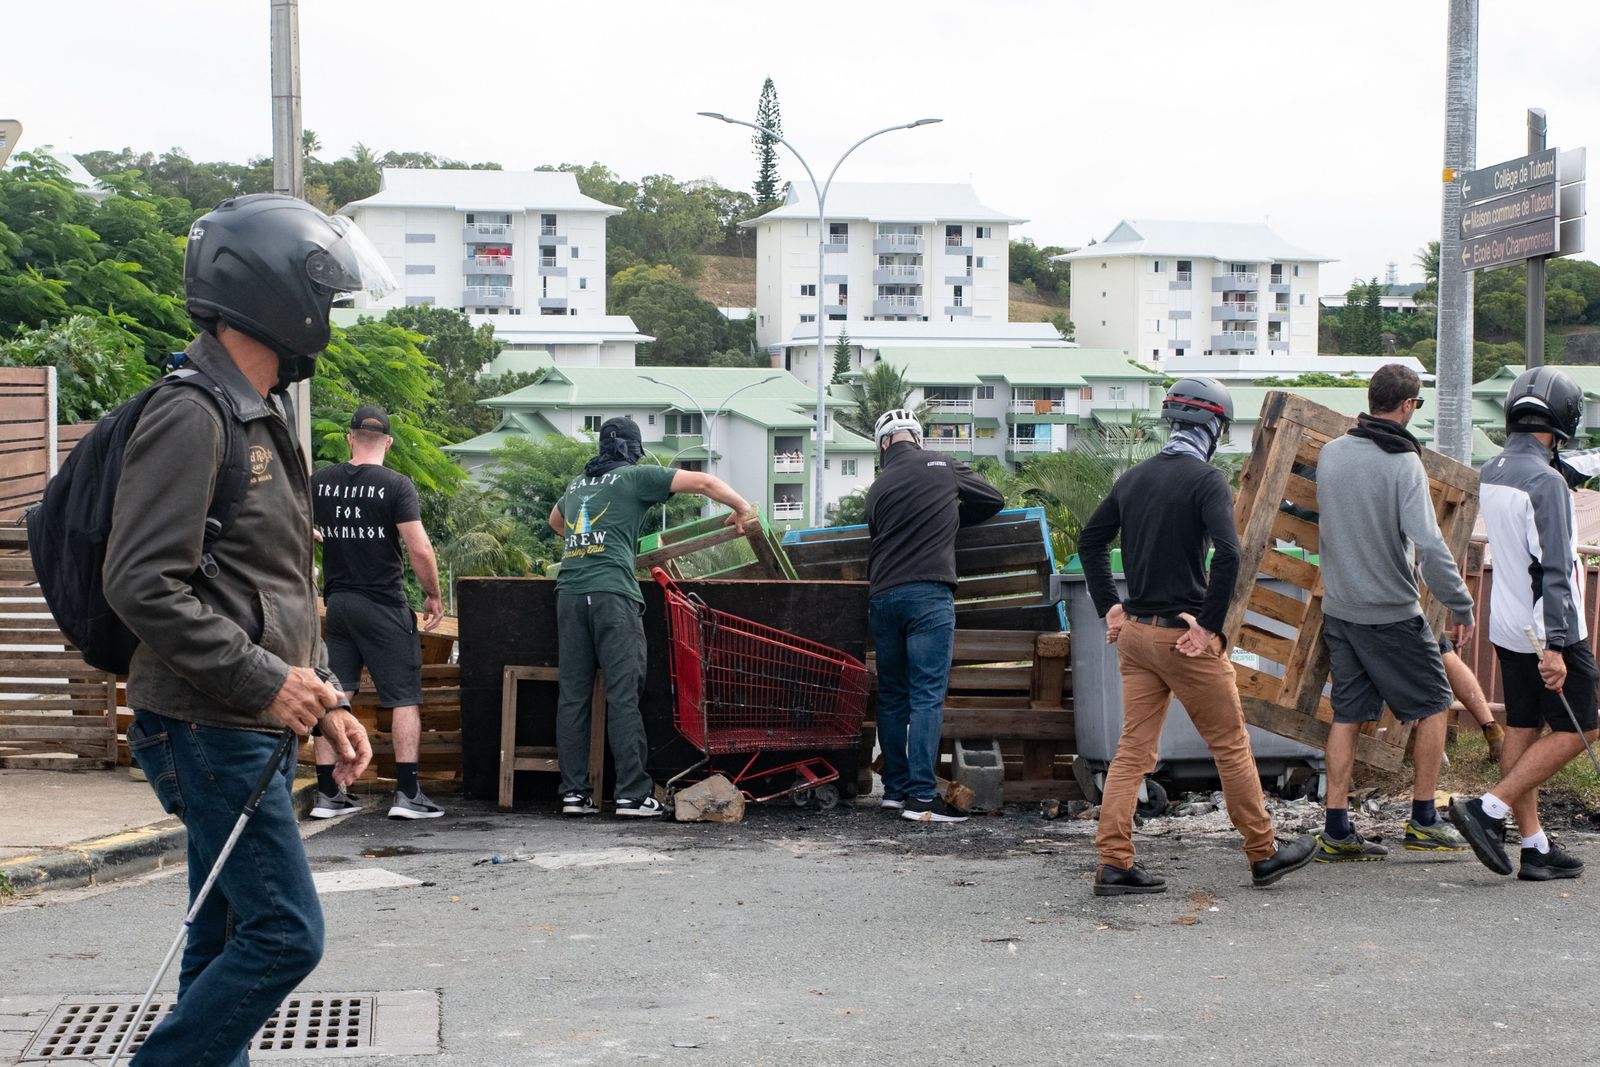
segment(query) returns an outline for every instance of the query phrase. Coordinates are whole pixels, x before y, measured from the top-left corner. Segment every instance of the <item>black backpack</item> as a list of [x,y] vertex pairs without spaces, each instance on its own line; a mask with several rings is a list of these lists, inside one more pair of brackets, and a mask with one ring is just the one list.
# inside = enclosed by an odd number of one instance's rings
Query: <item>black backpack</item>
[[221,407],[227,436],[223,461],[206,517],[200,573],[214,578],[218,570],[209,550],[238,515],[250,478],[243,432],[230,399],[203,371],[185,367],[167,375],[106,415],[81,439],[46,486],[41,501],[26,513],[27,536],[33,567],[42,592],[59,629],[92,668],[124,675],[139,641],[105,601],[102,574],[126,445],[145,407],[157,391],[178,384],[206,391]]

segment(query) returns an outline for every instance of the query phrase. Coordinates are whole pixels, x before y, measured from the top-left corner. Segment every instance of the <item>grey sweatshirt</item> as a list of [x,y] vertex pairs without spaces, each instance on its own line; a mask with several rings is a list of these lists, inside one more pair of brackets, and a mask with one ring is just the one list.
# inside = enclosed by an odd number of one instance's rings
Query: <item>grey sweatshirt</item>
[[1416,577],[1417,564],[1430,591],[1452,614],[1452,624],[1472,625],[1473,600],[1438,529],[1424,468],[1415,452],[1387,453],[1371,441],[1346,435],[1322,448],[1316,478],[1320,533],[1320,553],[1324,613],[1342,621],[1369,625],[1398,622],[1421,614]]

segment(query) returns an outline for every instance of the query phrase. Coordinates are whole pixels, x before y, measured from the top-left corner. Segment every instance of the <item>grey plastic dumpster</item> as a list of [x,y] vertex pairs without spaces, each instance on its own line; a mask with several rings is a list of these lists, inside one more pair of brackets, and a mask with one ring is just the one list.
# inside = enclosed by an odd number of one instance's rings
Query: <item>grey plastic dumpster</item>
[[[1105,644],[1105,624],[1096,611],[1082,573],[1057,576],[1065,596],[1070,631],[1076,738],[1079,759],[1086,760],[1096,788],[1103,784],[1104,773],[1115,753],[1123,722],[1122,691],[1117,647]],[[1217,782],[1215,766],[1206,744],[1192,724],[1180,701],[1174,700],[1161,734],[1155,778],[1194,784]],[[1308,768],[1320,777],[1326,769],[1323,751],[1249,725],[1248,733],[1261,777],[1285,782],[1290,770]],[[1279,635],[1292,636],[1292,628],[1252,612],[1245,616],[1250,623]],[[1271,674],[1281,675],[1281,667],[1236,649],[1234,657]],[[1284,582],[1266,581],[1267,589],[1304,600],[1304,592]],[[1127,592],[1123,576],[1118,572],[1114,577],[1120,594]]]

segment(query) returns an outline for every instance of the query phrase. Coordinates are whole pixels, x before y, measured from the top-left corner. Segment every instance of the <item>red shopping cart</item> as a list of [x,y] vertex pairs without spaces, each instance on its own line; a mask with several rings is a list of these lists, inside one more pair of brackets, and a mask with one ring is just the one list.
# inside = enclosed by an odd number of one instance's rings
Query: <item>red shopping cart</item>
[[[762,763],[764,753],[795,754],[853,749],[859,742],[867,695],[867,673],[863,662],[837,649],[710,608],[698,596],[681,592],[664,570],[655,567],[651,574],[665,592],[675,728],[706,757],[668,782],[668,789],[723,755],[750,754],[731,779],[749,801],[762,802],[789,795],[799,806],[811,803],[825,810],[838,803],[837,770],[821,755],[806,756],[773,766]],[[759,796],[745,785],[791,773],[795,775],[788,787]]]

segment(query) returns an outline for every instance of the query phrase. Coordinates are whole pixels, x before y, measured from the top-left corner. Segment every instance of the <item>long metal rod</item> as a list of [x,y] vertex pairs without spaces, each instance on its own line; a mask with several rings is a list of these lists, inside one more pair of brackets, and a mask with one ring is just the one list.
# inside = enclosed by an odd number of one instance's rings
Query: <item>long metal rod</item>
[[[1546,257],[1533,257],[1526,261],[1525,365],[1530,368],[1544,365],[1545,343]],[[1547,125],[1546,113],[1542,109],[1530,108],[1527,112],[1527,142],[1529,155],[1542,152],[1546,149]]]
[[298,738],[291,730],[285,730],[236,821],[231,832],[183,920],[178,933],[145,993],[109,1063],[109,1067],[115,1067],[131,1042],[156,992],[187,936],[193,924],[248,823],[258,808],[262,797]]

